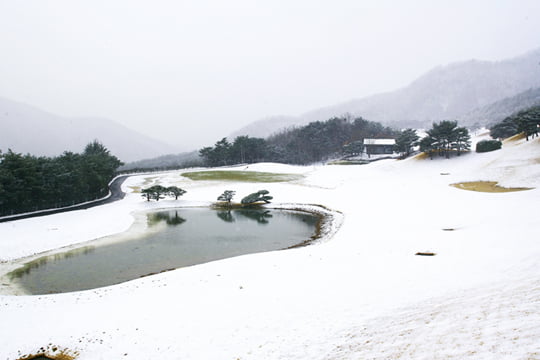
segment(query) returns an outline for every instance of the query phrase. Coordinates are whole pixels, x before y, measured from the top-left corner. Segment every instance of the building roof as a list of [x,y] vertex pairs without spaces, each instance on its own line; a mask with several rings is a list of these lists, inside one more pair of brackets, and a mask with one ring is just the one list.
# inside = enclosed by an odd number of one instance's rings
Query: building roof
[[364,139],[364,145],[395,145],[395,139],[366,139],[368,138]]

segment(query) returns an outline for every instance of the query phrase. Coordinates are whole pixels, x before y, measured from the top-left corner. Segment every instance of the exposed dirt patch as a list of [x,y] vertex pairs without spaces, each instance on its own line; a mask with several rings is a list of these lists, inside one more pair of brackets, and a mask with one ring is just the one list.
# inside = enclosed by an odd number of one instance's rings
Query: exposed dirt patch
[[422,152],[418,154],[413,157],[413,159],[418,160],[424,160],[429,158],[429,155],[427,153],[423,152]]
[[498,186],[498,182],[492,181],[475,181],[473,182],[466,182],[451,184],[450,185],[459,189],[474,191],[481,192],[498,193],[530,190],[533,188],[519,187],[509,188]]
[[519,133],[503,140],[503,144],[520,140],[525,138],[525,134],[523,133]]
[[39,350],[34,353],[32,353],[20,356],[17,360],[75,360],[79,356],[79,352],[57,346],[50,344],[48,346],[39,348]]
[[152,176],[154,177],[146,177],[144,180],[144,184],[143,182],[142,186],[147,186],[153,183],[155,179],[159,178],[156,176]]

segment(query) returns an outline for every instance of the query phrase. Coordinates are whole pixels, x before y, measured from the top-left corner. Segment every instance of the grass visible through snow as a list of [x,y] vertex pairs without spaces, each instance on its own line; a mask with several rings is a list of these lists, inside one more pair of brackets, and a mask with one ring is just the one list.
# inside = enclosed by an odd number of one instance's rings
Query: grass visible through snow
[[273,173],[249,171],[221,171],[204,171],[183,173],[180,175],[193,180],[218,181],[256,182],[266,183],[277,182],[285,182],[298,180],[302,178],[302,175],[295,174]]
[[369,164],[369,161],[361,160],[336,160],[338,161],[333,161],[328,163],[328,165],[362,165]]
[[452,184],[450,185],[460,189],[473,191],[494,193],[511,192],[529,190],[532,188],[508,188],[502,187],[497,185],[498,183],[494,181],[476,181],[474,182],[467,182]]

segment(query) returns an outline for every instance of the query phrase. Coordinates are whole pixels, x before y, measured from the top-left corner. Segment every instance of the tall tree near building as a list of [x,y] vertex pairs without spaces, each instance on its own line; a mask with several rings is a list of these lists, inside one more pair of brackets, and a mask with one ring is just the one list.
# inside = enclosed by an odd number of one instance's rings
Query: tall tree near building
[[400,153],[402,158],[408,157],[411,153],[413,147],[416,143],[419,137],[414,129],[409,128],[400,132],[397,136],[395,140],[396,144],[395,143],[396,150]]

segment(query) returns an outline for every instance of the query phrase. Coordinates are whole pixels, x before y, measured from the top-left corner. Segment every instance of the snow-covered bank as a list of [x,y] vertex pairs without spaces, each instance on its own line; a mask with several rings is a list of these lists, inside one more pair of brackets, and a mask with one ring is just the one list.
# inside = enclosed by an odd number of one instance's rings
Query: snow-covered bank
[[[507,143],[501,151],[481,154],[471,154],[449,160],[386,160],[363,166],[322,166],[296,167],[274,164],[258,164],[237,170],[304,174],[302,181],[269,184],[197,182],[181,177],[178,172],[129,178],[122,187],[127,191],[156,183],[179,186],[189,191],[179,202],[183,205],[209,205],[226,189],[236,190],[239,196],[266,188],[278,203],[320,204],[343,213],[343,225],[329,241],[302,248],[243,256],[177,270],[105,288],[74,293],[44,296],[0,296],[0,316],[4,325],[0,331],[0,355],[9,360],[51,343],[80,352],[79,359],[146,359],[158,357],[166,359],[377,359],[416,358],[445,359],[530,359],[539,358],[540,316],[540,243],[537,239],[540,227],[537,209],[540,197],[540,141]],[[0,259],[4,261],[126,230],[133,223],[132,211],[179,205],[175,201],[145,202],[138,193],[130,193],[120,202],[88,210],[0,224]],[[493,180],[505,186],[529,186],[535,190],[503,194],[475,193],[450,187],[451,182]],[[417,251],[432,251],[438,255],[431,257],[414,256]]]

